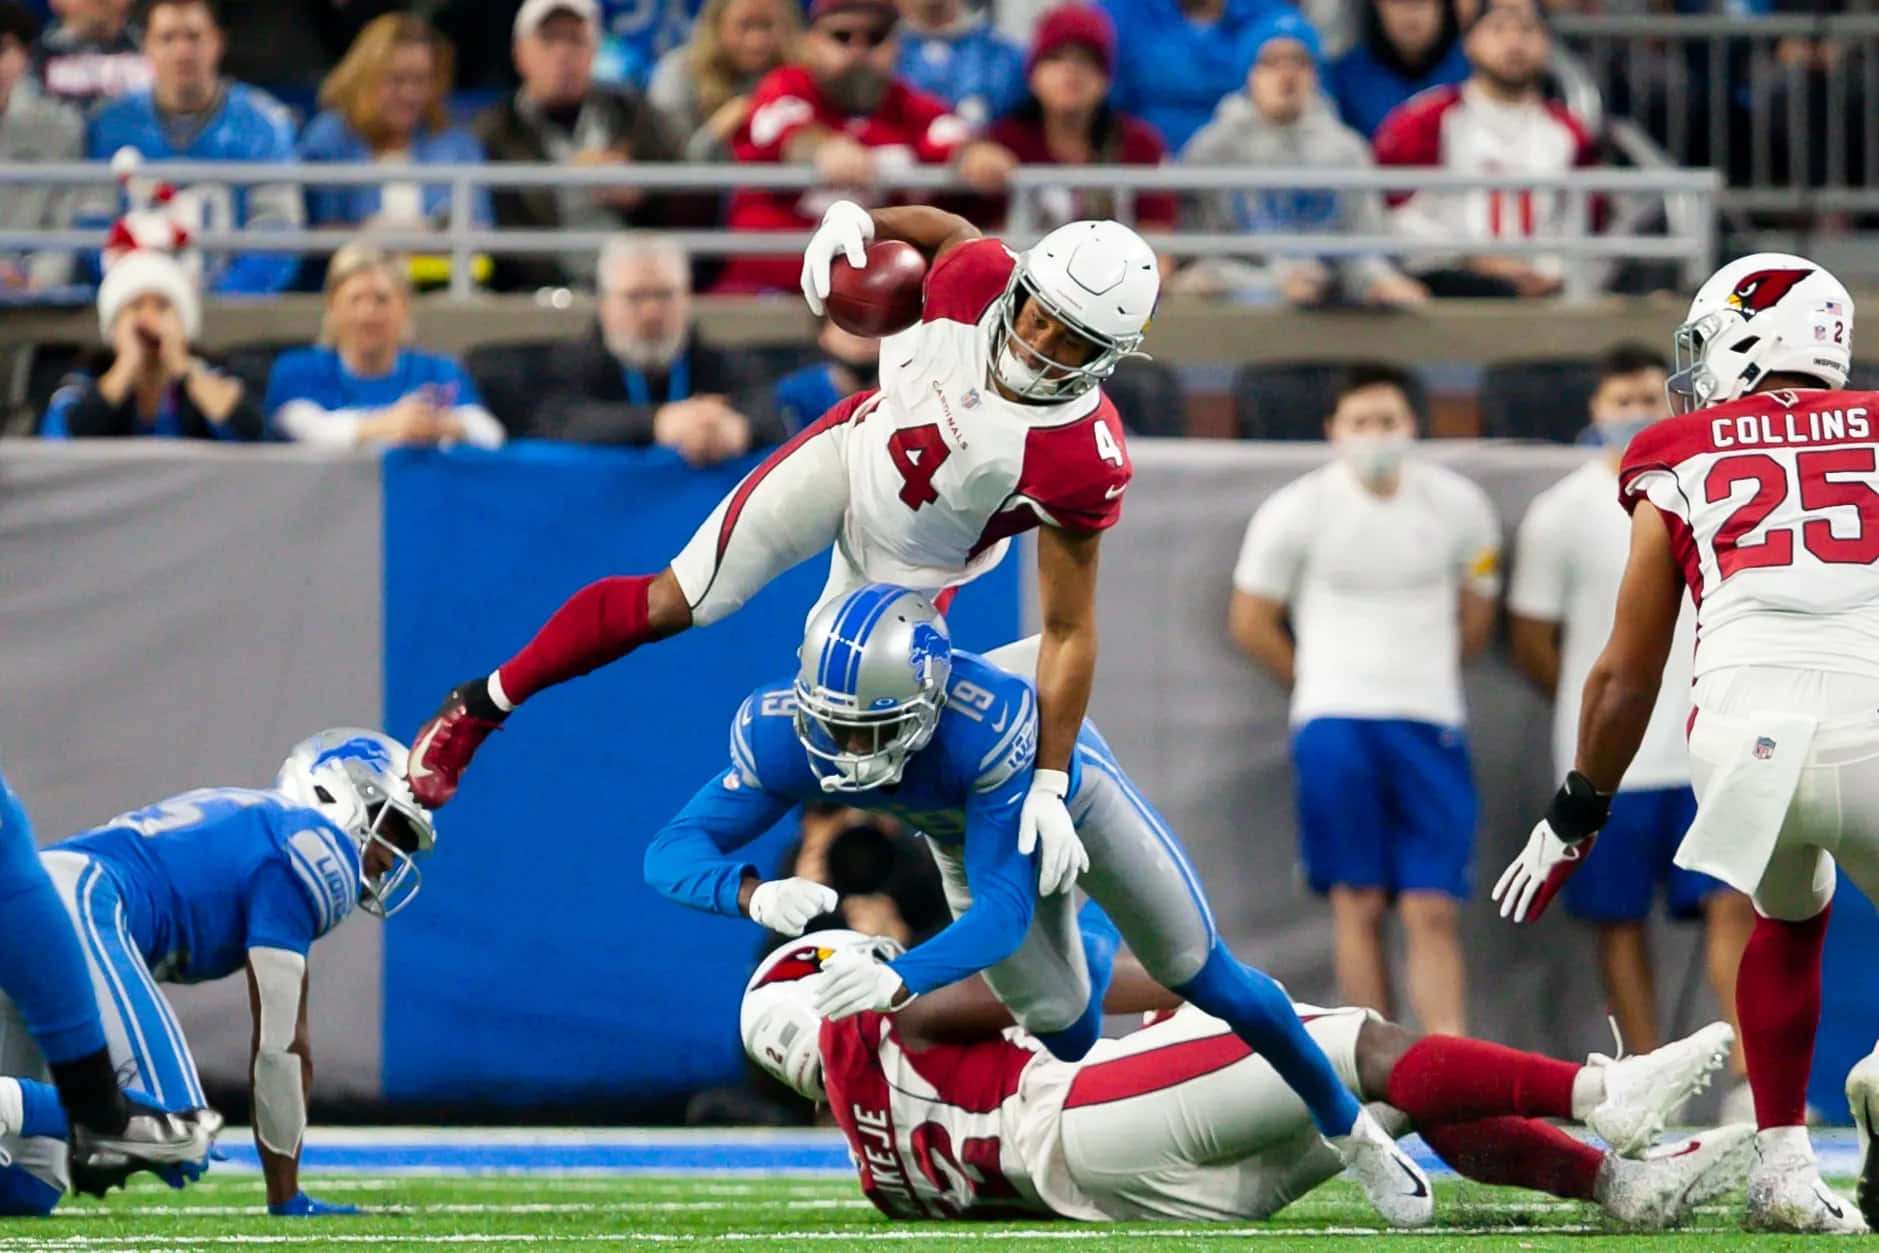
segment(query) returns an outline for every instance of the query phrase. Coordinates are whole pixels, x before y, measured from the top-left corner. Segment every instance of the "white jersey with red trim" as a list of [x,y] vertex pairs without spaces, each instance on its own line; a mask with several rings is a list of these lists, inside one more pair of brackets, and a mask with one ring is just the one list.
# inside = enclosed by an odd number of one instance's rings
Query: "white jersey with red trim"
[[901,1220],[1048,1216],[1054,1211],[1038,1194],[1019,1144],[1036,1131],[1025,1123],[1038,1103],[1025,1100],[1026,1074],[1040,1063],[1064,1068],[1016,1029],[998,1040],[965,1045],[939,1044],[914,1052],[903,1046],[891,1017],[867,1012],[820,1028],[824,1081],[833,1118],[846,1137],[866,1195],[885,1214]]
[[1645,498],[1661,512],[1697,611],[1696,677],[1727,667],[1764,666],[1852,673],[1879,678],[1879,393],[1779,389],[1655,423],[1631,441],[1620,470],[1620,495],[1628,511]]
[[1095,532],[1114,525],[1132,472],[1119,415],[1099,387],[1053,406],[1021,404],[1003,399],[988,382],[999,304],[1016,260],[996,239],[959,245],[934,265],[927,278],[923,321],[881,342],[879,392],[858,409],[844,447],[851,492],[840,543],[850,562],[872,580],[930,589],[963,584],[996,564],[1013,536],[1040,525]]

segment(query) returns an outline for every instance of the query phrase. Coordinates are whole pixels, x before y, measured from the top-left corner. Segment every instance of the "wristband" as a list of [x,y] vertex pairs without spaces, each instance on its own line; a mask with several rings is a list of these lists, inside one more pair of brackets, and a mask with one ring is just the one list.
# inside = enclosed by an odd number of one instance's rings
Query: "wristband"
[[1599,792],[1585,775],[1573,769],[1554,797],[1546,813],[1546,821],[1560,839],[1569,843],[1576,843],[1598,832],[1609,818],[1613,794]]

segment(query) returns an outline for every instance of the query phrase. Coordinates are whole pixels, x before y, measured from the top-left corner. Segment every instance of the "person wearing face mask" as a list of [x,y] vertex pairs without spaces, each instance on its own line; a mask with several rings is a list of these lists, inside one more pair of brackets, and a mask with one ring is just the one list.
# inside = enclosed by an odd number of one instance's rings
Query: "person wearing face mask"
[[850,333],[823,316],[816,343],[826,359],[802,367],[782,377],[775,386],[776,406],[791,432],[803,429],[848,395],[878,386],[880,341]]
[[1229,629],[1234,643],[1291,688],[1292,745],[1303,868],[1312,889],[1329,897],[1334,929],[1334,964],[1342,1000],[1390,1015],[1394,1007],[1382,930],[1393,902],[1406,939],[1407,1000],[1423,1030],[1457,1035],[1465,1033],[1465,979],[1457,932],[1459,905],[1470,893],[1476,802],[1466,738],[1460,662],[1488,646],[1496,613],[1501,529],[1486,494],[1468,479],[1409,455],[1418,430],[1415,378],[1393,365],[1364,363],[1349,370],[1325,429],[1335,460],[1278,490],[1253,515],[1234,574]]
[[[1697,810],[1684,736],[1695,647],[1694,614],[1685,603],[1660,693],[1638,754],[1623,777],[1606,828],[1620,834],[1601,841],[1562,895],[1567,911],[1597,929],[1600,982],[1627,1049],[1646,1053],[1662,1041],[1646,924],[1661,889],[1672,919],[1706,923],[1706,970],[1724,1016],[1734,1023],[1736,971],[1754,919],[1750,900],[1711,877],[1673,865],[1672,857]],[[1512,652],[1516,664],[1555,704],[1554,751],[1562,776],[1574,760],[1583,686],[1612,621],[1630,541],[1630,522],[1619,501],[1617,471],[1627,446],[1646,426],[1668,415],[1663,355],[1641,345],[1620,345],[1604,355],[1590,404],[1591,428],[1602,453],[1534,499],[1518,529],[1508,603]],[[1739,1048],[1732,1062],[1738,1079],[1745,1074]]]

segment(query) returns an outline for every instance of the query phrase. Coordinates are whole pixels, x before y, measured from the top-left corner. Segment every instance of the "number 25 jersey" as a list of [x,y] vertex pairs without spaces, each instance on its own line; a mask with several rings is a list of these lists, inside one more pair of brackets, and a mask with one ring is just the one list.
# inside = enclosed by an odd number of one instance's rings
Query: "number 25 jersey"
[[1664,516],[1676,558],[1697,609],[1696,677],[1730,666],[1768,666],[1852,673],[1879,678],[1879,393],[1826,390],[1770,391],[1656,423],[1632,440],[1620,469],[1620,497],[1628,511],[1647,498]]
[[923,321],[881,342],[879,391],[856,404],[844,447],[851,495],[840,544],[849,561],[871,579],[929,590],[966,582],[997,564],[1012,537],[1041,524],[1077,531],[1100,531],[1116,523],[1131,472],[1119,416],[1099,386],[1058,405],[1019,404],[1002,398],[989,381],[993,343],[1001,341],[999,302],[1016,261],[998,240],[981,239],[955,247],[927,275]]

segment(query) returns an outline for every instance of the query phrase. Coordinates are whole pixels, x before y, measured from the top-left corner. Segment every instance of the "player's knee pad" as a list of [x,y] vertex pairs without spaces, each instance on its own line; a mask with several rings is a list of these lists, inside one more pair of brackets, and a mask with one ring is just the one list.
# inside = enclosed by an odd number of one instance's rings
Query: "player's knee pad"
[[62,1187],[39,1177],[22,1164],[10,1161],[0,1168],[0,1217],[45,1217],[51,1214],[62,1196]]

